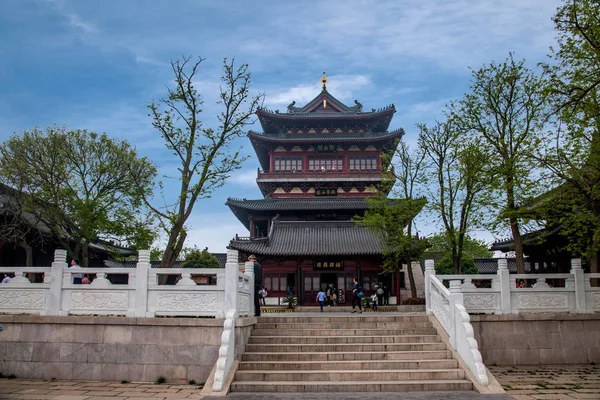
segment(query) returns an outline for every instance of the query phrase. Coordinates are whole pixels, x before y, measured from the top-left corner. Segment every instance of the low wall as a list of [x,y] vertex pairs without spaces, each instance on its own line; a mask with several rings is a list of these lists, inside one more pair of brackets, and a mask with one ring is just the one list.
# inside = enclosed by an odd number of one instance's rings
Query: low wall
[[[15,374],[18,378],[49,379],[77,379],[119,381],[123,380],[152,382],[162,375],[169,382],[186,382],[192,379],[198,382],[205,382],[217,360],[224,319],[165,318],[75,317],[57,317],[26,315],[0,315],[0,324],[5,328],[0,334],[0,371],[5,375]],[[236,359],[241,355],[256,318],[239,318],[236,323]]]
[[595,363],[600,363],[600,314],[585,314],[542,313],[536,314],[476,315],[471,315],[471,322],[485,365],[536,365],[545,364],[549,365]]

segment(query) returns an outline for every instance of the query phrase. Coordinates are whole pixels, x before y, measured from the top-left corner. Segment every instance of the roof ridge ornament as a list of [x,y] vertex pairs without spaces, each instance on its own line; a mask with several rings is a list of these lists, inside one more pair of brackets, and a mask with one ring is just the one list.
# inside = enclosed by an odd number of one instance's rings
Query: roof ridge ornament
[[326,72],[324,71],[322,76],[321,78],[321,82],[323,86],[322,87],[322,91],[327,91],[326,86],[328,79],[326,75]]

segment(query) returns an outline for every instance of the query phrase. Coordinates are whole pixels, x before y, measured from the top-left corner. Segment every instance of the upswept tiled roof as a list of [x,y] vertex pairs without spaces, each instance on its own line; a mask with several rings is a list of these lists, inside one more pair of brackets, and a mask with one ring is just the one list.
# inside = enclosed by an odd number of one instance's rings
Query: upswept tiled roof
[[268,239],[250,240],[231,240],[229,247],[237,250],[254,253],[260,255],[283,256],[328,256],[377,255],[382,253],[379,239],[364,227],[358,226],[353,221],[321,221],[317,222],[293,221],[275,221]]
[[326,133],[322,134],[289,134],[285,133],[275,134],[265,134],[252,131],[248,131],[248,135],[251,139],[254,138],[265,141],[276,142],[287,142],[291,141],[298,142],[308,142],[325,141],[329,142],[336,141],[343,141],[362,142],[367,141],[371,142],[397,138],[401,138],[405,134],[404,129],[400,128],[395,130],[387,132],[371,132],[351,134],[347,133],[343,134]]
[[365,210],[369,208],[367,201],[363,198],[349,198],[345,199],[339,198],[328,198],[324,199],[316,198],[306,198],[264,199],[250,200],[242,199],[228,198],[225,204],[231,207],[239,208],[256,211],[280,211],[315,210]]

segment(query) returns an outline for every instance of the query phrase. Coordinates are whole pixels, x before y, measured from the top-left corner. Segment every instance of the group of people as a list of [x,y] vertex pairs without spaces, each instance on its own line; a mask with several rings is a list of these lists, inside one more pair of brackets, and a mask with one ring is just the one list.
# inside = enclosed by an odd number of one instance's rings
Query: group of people
[[321,288],[316,297],[316,300],[319,304],[322,313],[324,310],[324,306],[337,306],[337,290],[331,287],[327,287],[326,292]]
[[[386,285],[381,286],[375,286],[375,291],[370,297],[372,304],[373,310],[377,311],[379,306],[389,305],[389,300],[390,294],[389,290]],[[365,295],[361,286],[359,283],[358,278],[353,278],[352,296],[352,305],[353,313],[356,313],[356,305],[358,305],[358,313],[362,313],[362,299]]]

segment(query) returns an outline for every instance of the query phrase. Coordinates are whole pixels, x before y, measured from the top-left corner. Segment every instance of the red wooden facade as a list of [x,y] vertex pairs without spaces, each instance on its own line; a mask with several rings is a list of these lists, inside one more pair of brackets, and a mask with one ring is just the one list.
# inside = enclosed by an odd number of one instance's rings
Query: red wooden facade
[[[382,154],[393,152],[403,134],[401,129],[389,133],[387,129],[395,111],[394,105],[365,113],[357,100],[354,107],[348,107],[328,93],[324,84],[323,91],[304,107],[296,108],[292,102],[285,114],[262,109],[257,112],[263,133],[252,132],[248,134],[261,166],[257,173],[257,183],[266,199],[252,201],[229,199],[227,203],[238,218],[249,229],[250,237],[233,239],[229,247],[240,250],[240,258],[245,259],[251,252],[256,255],[263,268],[263,282],[271,297],[283,297],[289,293],[297,294],[300,304],[314,304],[318,289],[330,287],[337,288],[340,304],[349,304],[350,299],[346,294],[351,287],[353,278],[358,276],[365,291],[370,295],[376,285],[385,285],[391,289],[392,296],[399,292],[400,278],[395,275],[381,275],[382,256],[364,230],[356,237],[356,229],[350,222],[353,216],[364,213],[367,207],[364,198],[376,194],[386,177]],[[285,229],[294,229],[298,236],[283,240],[275,235],[284,235]],[[319,221],[326,225],[340,221],[341,225],[325,230],[318,230]]]

